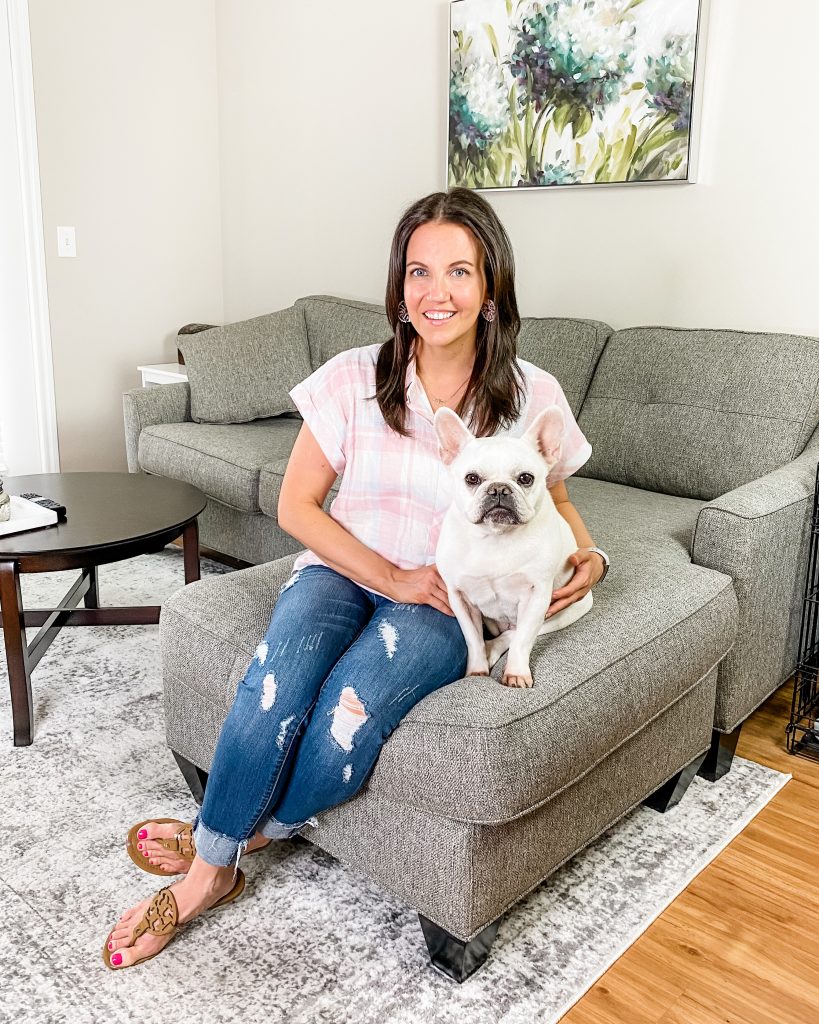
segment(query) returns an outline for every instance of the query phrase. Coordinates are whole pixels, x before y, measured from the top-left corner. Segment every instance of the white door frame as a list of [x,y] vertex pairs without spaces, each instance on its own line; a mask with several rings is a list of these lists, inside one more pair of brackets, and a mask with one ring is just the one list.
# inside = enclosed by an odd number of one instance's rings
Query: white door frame
[[[14,349],[24,350],[28,359],[12,364],[17,373],[24,366],[24,375],[33,376],[33,380],[20,382],[20,392],[33,394],[33,408],[15,409],[12,403],[9,414],[15,418],[14,425],[6,423],[5,438],[6,457],[12,472],[59,472],[59,456],[44,242],[29,22],[28,0],[0,0],[0,16],[7,20],[19,181],[19,194],[4,196],[3,203],[22,226],[22,274],[26,287],[13,311],[6,310],[0,328],[9,329],[13,321],[19,343]],[[19,416],[23,417],[22,429],[36,432],[37,444],[27,443],[24,463],[16,466],[13,442]]]

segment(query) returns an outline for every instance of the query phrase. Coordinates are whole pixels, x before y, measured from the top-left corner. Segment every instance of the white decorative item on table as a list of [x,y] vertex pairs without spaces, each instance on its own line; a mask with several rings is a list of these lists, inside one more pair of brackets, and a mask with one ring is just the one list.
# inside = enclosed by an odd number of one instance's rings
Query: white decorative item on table
[[[0,506],[0,536],[11,534],[53,525],[58,522],[57,513],[34,502],[16,495],[5,495],[9,500],[4,506]],[[10,513],[4,518],[2,514],[3,507]]]
[[185,366],[177,363],[167,363],[163,364],[153,364],[138,366],[137,369],[142,373],[142,387],[152,387],[172,383],[185,382],[188,378]]

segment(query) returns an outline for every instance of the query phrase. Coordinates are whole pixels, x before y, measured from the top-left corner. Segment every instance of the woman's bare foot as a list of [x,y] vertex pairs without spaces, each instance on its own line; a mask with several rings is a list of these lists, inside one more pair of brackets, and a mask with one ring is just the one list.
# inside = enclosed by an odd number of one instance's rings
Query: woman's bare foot
[[[213,867],[196,856],[184,878],[169,887],[173,893],[178,909],[178,924],[184,924],[211,907],[230,891],[235,883],[233,867]],[[131,935],[151,901],[149,897],[125,912],[114,927],[108,939],[108,948],[111,952],[111,964],[115,969],[130,966],[137,960],[156,954],[164,948],[173,936],[158,936],[149,932],[140,935],[132,946]]]
[[[171,874],[187,874],[192,862],[178,854],[167,850],[155,840],[162,838],[169,839],[175,837],[183,823],[179,822],[158,823],[151,821],[146,823],[140,831],[137,841],[137,849],[151,864]],[[257,832],[248,843],[246,852],[251,852],[268,844],[272,840]],[[141,838],[142,831],[146,833],[145,837]]]

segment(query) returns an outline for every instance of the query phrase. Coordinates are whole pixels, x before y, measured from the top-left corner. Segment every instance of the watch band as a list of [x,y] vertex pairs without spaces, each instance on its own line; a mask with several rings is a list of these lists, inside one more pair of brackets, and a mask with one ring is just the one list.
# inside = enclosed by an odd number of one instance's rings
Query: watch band
[[602,575],[598,581],[598,583],[603,581],[607,575],[610,563],[609,556],[601,549],[597,547],[590,547],[585,550],[598,553],[604,559],[604,570]]

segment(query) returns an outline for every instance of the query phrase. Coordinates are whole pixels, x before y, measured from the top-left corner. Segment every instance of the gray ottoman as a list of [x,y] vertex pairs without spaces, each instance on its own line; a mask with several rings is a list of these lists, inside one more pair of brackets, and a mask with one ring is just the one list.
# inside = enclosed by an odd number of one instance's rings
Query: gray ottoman
[[[317,816],[318,827],[304,826],[300,835],[417,908],[433,964],[461,982],[486,959],[503,913],[641,800],[661,810],[678,801],[710,746],[718,665],[735,642],[738,625],[737,603],[731,578],[657,548],[641,560],[624,560],[595,593],[594,609],[570,628],[537,640],[531,661],[536,684],[529,690],[508,689],[497,682],[506,657],[495,666],[492,678],[466,677],[420,700],[389,737],[364,788],[350,800]],[[238,684],[267,627],[280,588],[289,575],[295,554],[279,560],[189,585],[172,596],[162,609],[161,627],[167,739],[194,794],[200,800],[219,732]]]

